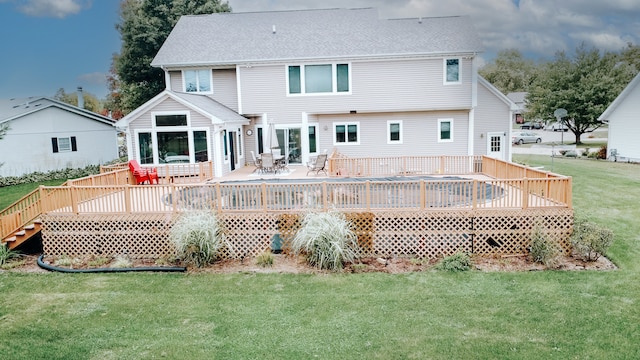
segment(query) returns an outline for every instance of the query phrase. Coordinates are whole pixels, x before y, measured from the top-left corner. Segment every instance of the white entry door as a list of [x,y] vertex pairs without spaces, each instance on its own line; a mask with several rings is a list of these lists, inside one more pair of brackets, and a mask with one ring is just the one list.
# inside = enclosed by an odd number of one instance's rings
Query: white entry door
[[487,156],[495,158],[506,161],[506,137],[505,133],[501,132],[488,132],[487,135]]

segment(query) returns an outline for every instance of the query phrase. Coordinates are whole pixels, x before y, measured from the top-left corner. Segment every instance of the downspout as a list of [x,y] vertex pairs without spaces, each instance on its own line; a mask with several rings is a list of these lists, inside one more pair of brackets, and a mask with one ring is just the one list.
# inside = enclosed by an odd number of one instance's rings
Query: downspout
[[242,98],[242,89],[240,77],[240,66],[236,64],[236,77],[237,97],[237,102],[238,112],[239,114],[243,114]]
[[475,155],[474,146],[475,148],[475,110],[477,106],[478,100],[478,78],[476,60],[475,56],[471,60],[472,66],[471,89],[471,110],[469,111],[468,146],[468,155],[471,156]]

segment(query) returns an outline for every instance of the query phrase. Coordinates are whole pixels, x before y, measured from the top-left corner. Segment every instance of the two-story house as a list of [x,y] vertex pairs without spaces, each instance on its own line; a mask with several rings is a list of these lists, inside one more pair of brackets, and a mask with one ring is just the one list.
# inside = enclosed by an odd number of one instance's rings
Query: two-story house
[[221,176],[251,161],[250,152],[261,153],[278,146],[291,165],[302,164],[318,153],[336,150],[348,156],[449,155],[487,155],[509,160],[511,153],[508,139],[515,104],[477,74],[477,57],[483,48],[469,17],[451,17],[381,20],[376,9],[331,9],[325,10],[213,14],[181,17],[151,64],[165,70],[166,90],[119,121],[117,126],[127,130],[129,155],[143,164],[157,164],[165,162],[214,160],[216,176]]

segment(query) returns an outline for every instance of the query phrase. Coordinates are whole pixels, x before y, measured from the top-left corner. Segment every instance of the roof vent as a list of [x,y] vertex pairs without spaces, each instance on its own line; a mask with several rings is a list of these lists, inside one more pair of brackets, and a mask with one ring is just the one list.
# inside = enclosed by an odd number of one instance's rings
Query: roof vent
[[422,17],[419,17],[418,22],[420,24],[422,24]]
[[276,25],[272,25],[272,33],[275,34],[276,34]]

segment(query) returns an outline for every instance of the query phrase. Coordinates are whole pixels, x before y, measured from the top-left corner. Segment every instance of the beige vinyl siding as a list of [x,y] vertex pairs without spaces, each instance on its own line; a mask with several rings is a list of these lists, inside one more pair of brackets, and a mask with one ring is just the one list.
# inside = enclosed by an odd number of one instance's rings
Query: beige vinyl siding
[[171,71],[169,72],[170,78],[170,90],[178,92],[184,92],[182,73],[181,71]]
[[219,69],[213,70],[213,94],[210,96],[215,100],[235,111],[238,111],[238,103],[237,88],[236,73],[235,69]]
[[[366,114],[322,115],[317,116],[319,127],[318,149],[322,151],[327,148],[330,153],[334,149],[347,156],[392,156],[415,155],[467,155],[468,125],[468,111],[444,111],[442,112],[406,112]],[[346,144],[334,145],[333,140],[333,129],[334,123],[350,123],[359,122],[359,145],[350,145]],[[387,120],[402,120],[402,132],[403,142],[399,144],[387,144]],[[454,142],[438,142],[438,119],[453,119],[454,124],[453,133]]]
[[[480,83],[478,85],[478,105],[475,111],[474,151],[474,155],[487,155],[487,132],[506,132],[506,140],[505,149],[509,149],[508,143],[512,139],[508,132],[510,128],[510,110],[508,105]],[[508,160],[510,158],[507,150],[504,154]]]
[[438,58],[426,59],[390,61],[367,61],[351,62],[350,72],[351,78],[350,94],[287,95],[287,65],[281,64],[264,66],[260,65],[249,68],[240,68],[241,92],[244,114],[257,114],[268,113],[269,117],[285,123],[299,121],[301,113],[348,113],[352,110],[371,112],[385,112],[466,109],[471,109],[472,68],[470,60],[461,59],[461,84],[451,85],[443,85],[443,58]]

